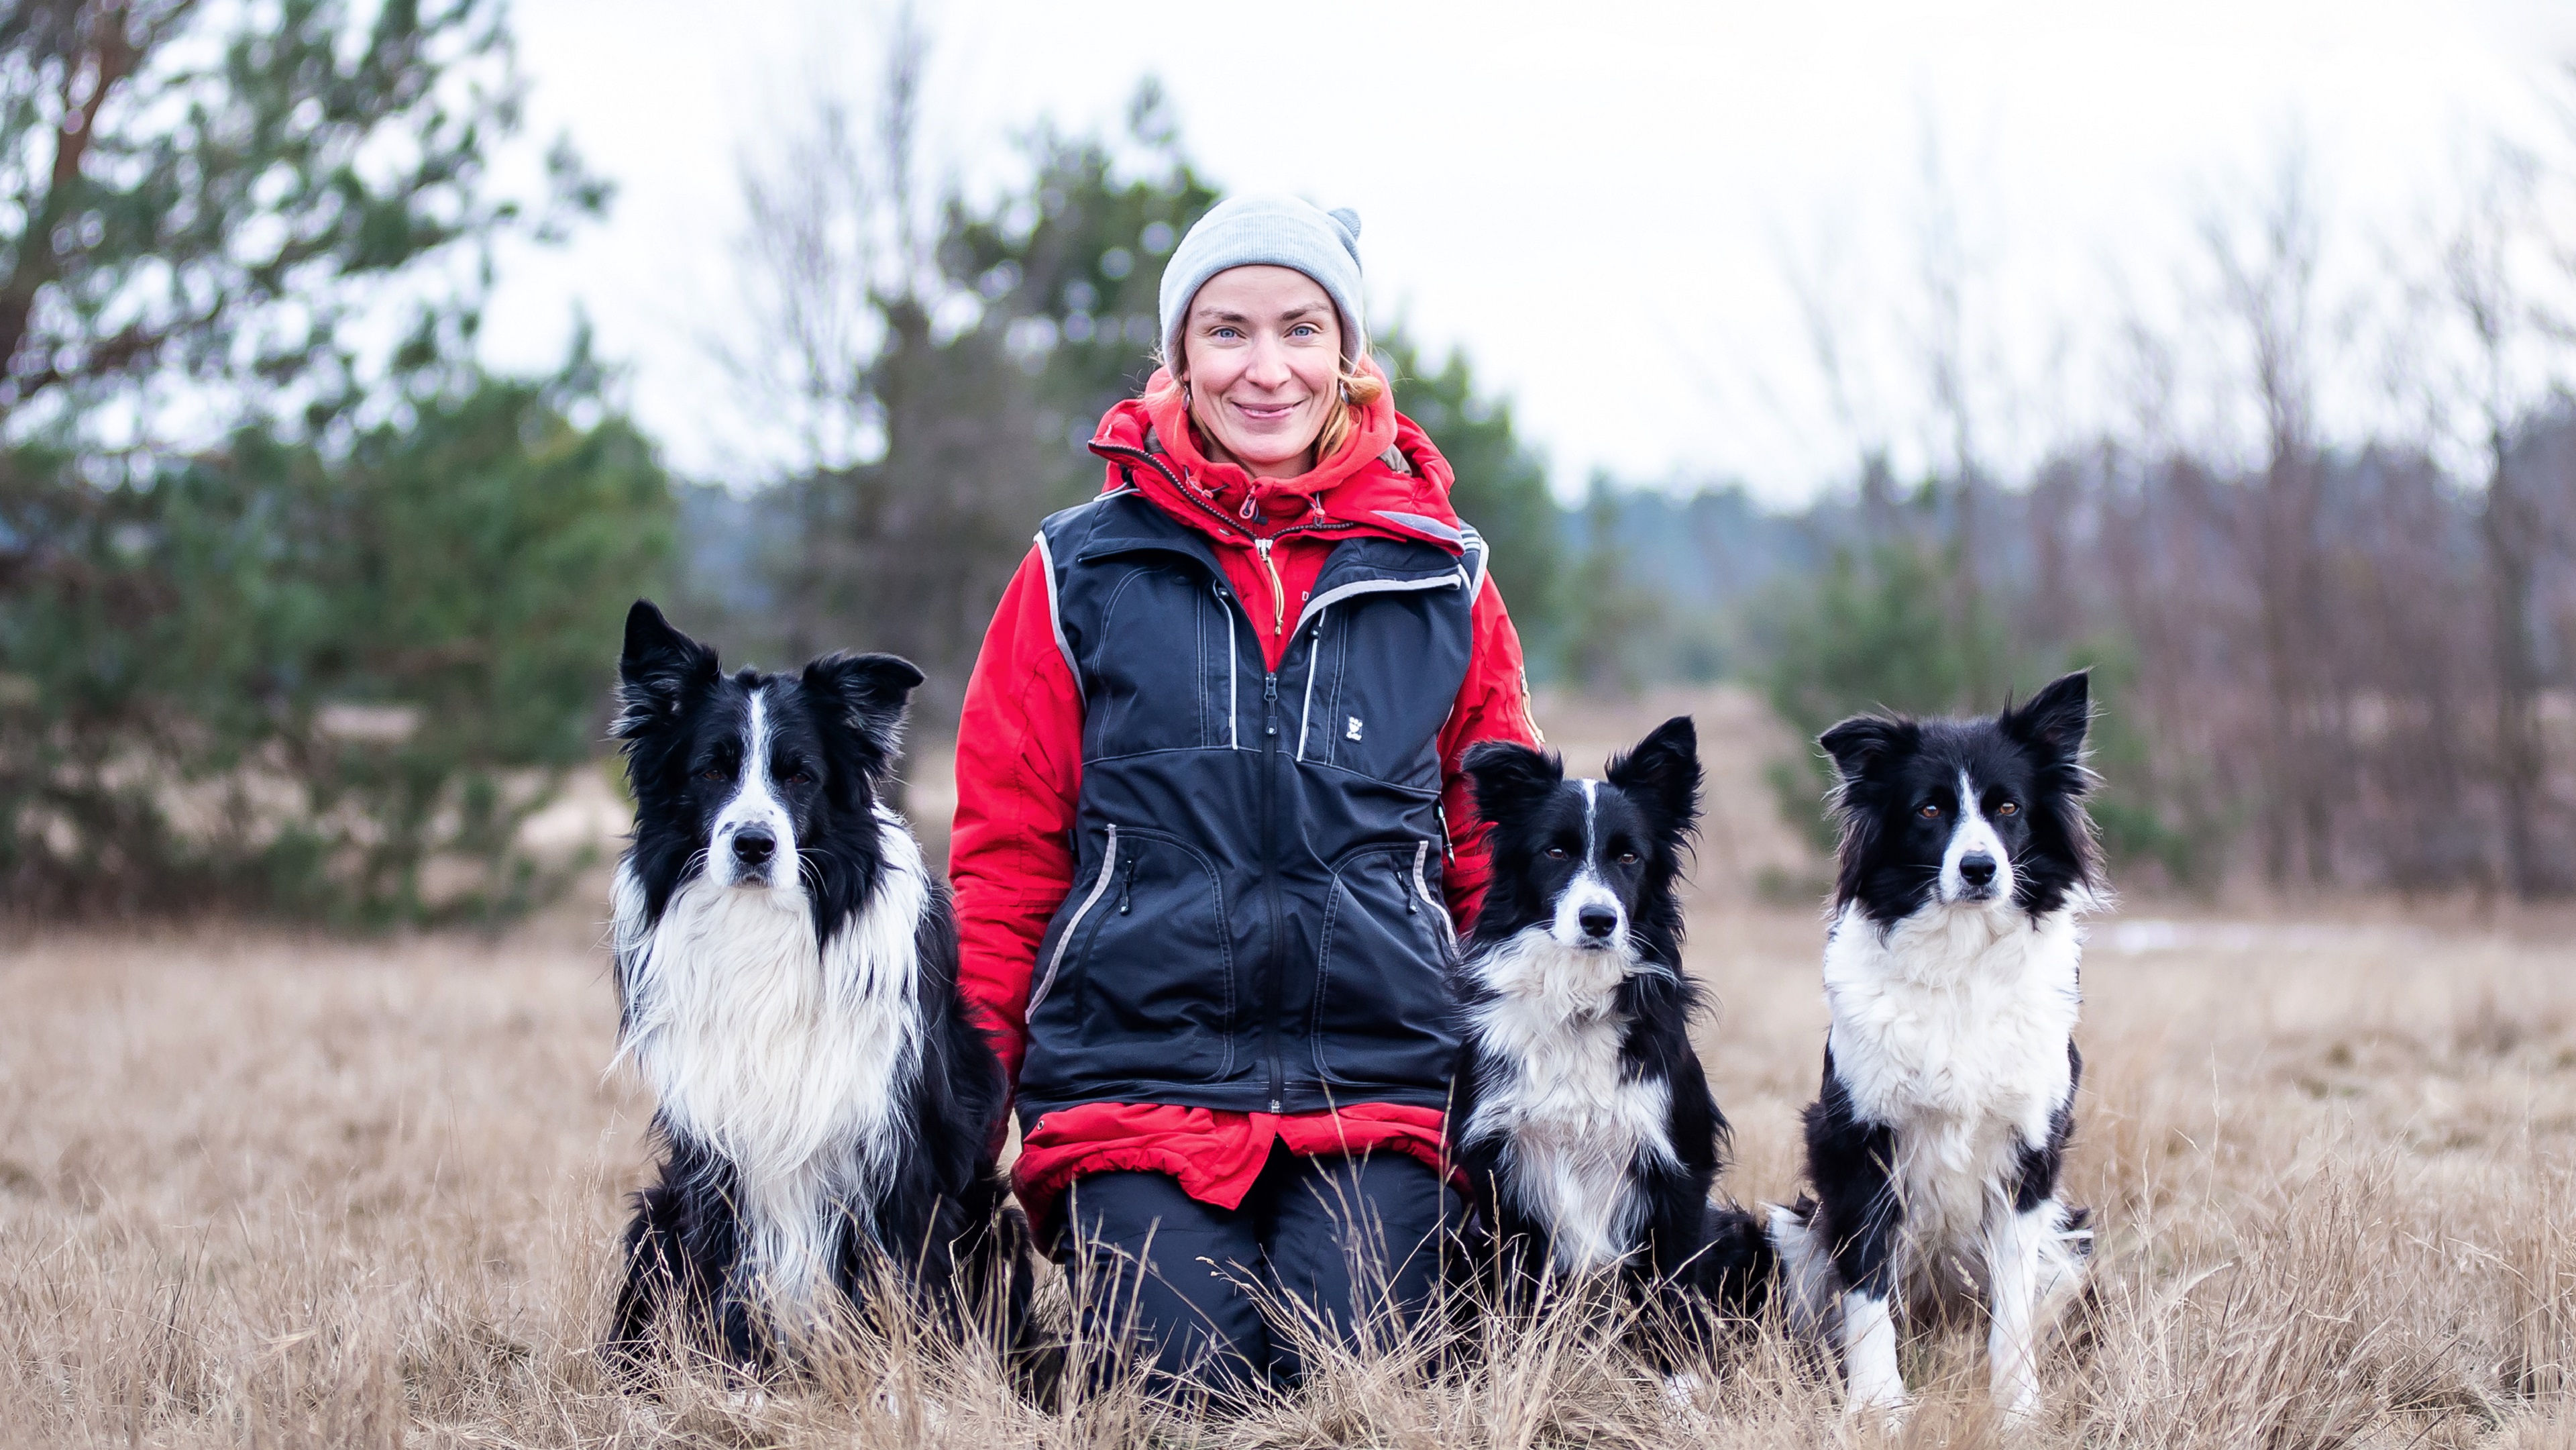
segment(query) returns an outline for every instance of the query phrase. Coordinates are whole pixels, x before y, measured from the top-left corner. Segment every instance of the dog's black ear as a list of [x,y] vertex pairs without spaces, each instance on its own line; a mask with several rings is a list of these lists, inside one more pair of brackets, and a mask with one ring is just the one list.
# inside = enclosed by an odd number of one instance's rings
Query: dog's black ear
[[1483,741],[1470,746],[1463,759],[1463,768],[1471,781],[1479,816],[1490,824],[1521,817],[1564,779],[1559,757],[1510,741]]
[[1867,780],[1874,771],[1893,759],[1919,737],[1919,728],[1914,722],[1869,715],[1849,717],[1824,732],[1817,741],[1834,763],[1846,787]]
[[2090,723],[2089,670],[2078,670],[2052,681],[2022,707],[2006,710],[1999,723],[2008,736],[2046,755],[2052,764],[2069,765],[2079,762]]
[[924,681],[924,675],[907,660],[887,654],[856,654],[844,652],[820,657],[807,665],[802,676],[804,687],[876,753],[881,763],[890,762],[899,751],[901,730],[910,692]]
[[1631,797],[1659,813],[1673,829],[1688,830],[1696,824],[1702,776],[1697,750],[1694,719],[1685,715],[1670,719],[1650,733],[1631,751],[1610,761],[1605,779]]
[[675,629],[651,601],[638,598],[627,616],[620,666],[619,712],[611,726],[611,735],[630,740],[675,717],[684,696],[691,690],[714,684],[719,671],[716,651]]

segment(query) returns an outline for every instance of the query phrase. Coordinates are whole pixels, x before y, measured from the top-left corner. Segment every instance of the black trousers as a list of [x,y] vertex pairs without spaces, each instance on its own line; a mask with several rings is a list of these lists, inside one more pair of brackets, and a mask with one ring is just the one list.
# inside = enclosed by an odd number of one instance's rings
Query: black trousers
[[1228,1210],[1194,1200],[1168,1174],[1108,1172],[1078,1180],[1071,1191],[1068,1227],[1059,1252],[1074,1272],[1085,1343],[1151,1355],[1156,1376],[1230,1388],[1249,1382],[1297,1383],[1306,1369],[1293,1335],[1265,1314],[1258,1295],[1275,1296],[1271,1312],[1320,1319],[1323,1330],[1347,1345],[1414,1323],[1438,1286],[1445,1234],[1461,1222],[1465,1201],[1428,1166],[1399,1154],[1306,1159],[1276,1148],[1241,1206]]

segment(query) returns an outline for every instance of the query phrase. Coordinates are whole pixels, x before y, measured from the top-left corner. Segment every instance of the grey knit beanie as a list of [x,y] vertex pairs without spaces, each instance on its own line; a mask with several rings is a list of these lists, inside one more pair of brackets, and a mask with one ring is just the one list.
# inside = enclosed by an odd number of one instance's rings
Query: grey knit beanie
[[1325,290],[1339,311],[1342,356],[1347,363],[1359,356],[1366,346],[1357,240],[1361,229],[1359,214],[1346,208],[1328,212],[1298,198],[1273,195],[1243,195],[1221,201],[1197,221],[1176,248],[1162,276],[1158,297],[1165,362],[1176,367],[1180,359],[1180,335],[1191,303],[1202,284],[1221,271],[1243,265],[1278,265],[1305,273]]

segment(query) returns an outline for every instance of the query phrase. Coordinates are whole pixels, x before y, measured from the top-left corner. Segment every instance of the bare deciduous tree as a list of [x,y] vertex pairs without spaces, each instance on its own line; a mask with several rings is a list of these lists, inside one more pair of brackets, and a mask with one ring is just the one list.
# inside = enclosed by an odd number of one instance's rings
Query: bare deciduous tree
[[2271,797],[2260,807],[2265,873],[2276,886],[2301,873],[2313,884],[2331,879],[2335,781],[2347,776],[2341,759],[2340,703],[2319,678],[2323,586],[2319,574],[2320,450],[2316,424],[2317,276],[2323,224],[2305,151],[2294,144],[2283,152],[2270,192],[2241,217],[2214,212],[2203,219],[2203,236],[2217,274],[2219,303],[2238,331],[2262,433],[2259,502],[2250,521],[2253,573],[2260,595],[2261,661],[2269,698]]
[[2498,143],[2443,243],[2440,262],[2449,300],[2473,347],[2464,392],[2486,468],[2479,521],[2487,588],[2494,716],[2494,773],[2502,823],[2503,877],[2508,888],[2522,898],[2538,895],[2547,884],[2534,837],[2534,810],[2547,786],[2537,708],[2539,680],[2534,651],[2533,584],[2543,524],[2532,481],[2513,466],[2513,430],[2532,414],[2538,401],[2520,362],[2536,317],[2522,282],[2523,254],[2533,241],[2536,164],[2526,152]]

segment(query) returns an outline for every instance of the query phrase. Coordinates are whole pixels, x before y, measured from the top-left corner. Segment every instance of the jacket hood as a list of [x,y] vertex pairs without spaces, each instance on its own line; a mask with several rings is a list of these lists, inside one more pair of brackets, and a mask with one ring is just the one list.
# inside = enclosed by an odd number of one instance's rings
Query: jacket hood
[[1156,371],[1144,397],[1122,400],[1106,413],[1088,446],[1108,462],[1104,493],[1132,486],[1172,516],[1230,547],[1251,548],[1253,538],[1287,532],[1324,537],[1369,534],[1431,543],[1453,554],[1463,553],[1462,527],[1449,497],[1455,476],[1425,432],[1394,408],[1391,387],[1365,409],[1353,434],[1336,453],[1305,474],[1290,479],[1256,479],[1236,464],[1208,460],[1198,448],[1176,389],[1169,388],[1168,372]]

